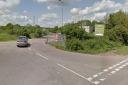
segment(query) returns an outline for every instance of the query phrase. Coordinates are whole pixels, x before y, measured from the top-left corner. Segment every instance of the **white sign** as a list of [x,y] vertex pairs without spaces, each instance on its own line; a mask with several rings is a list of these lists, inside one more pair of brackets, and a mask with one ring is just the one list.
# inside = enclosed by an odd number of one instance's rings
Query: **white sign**
[[105,25],[101,24],[96,24],[95,27],[95,35],[98,36],[104,36],[104,33]]

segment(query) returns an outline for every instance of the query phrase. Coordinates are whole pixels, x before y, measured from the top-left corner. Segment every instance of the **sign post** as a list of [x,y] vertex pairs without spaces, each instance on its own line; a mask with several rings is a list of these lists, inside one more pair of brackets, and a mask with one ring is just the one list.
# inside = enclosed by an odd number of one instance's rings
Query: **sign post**
[[95,27],[95,35],[98,36],[104,36],[104,32],[105,26],[104,24],[96,24]]

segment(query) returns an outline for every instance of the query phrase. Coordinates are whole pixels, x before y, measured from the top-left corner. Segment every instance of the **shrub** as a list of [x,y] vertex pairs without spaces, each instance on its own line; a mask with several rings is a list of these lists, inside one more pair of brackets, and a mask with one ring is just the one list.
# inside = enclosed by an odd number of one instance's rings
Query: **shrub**
[[115,42],[110,41],[107,39],[105,39],[101,37],[96,37],[98,38],[86,40],[83,44],[83,47],[85,49],[81,52],[88,53],[97,53],[106,52],[112,50],[114,47],[119,46],[121,45],[119,44],[118,44]]
[[121,25],[118,25],[114,27],[114,28],[107,31],[107,34],[110,40],[114,41],[118,41],[126,45],[128,44],[128,29],[125,27]]
[[41,38],[42,36],[42,30],[41,29],[37,29],[34,34],[34,37],[37,38]]
[[63,44],[61,43],[63,42],[51,42],[48,44],[50,44],[55,47],[59,49],[64,50],[65,48]]
[[78,39],[70,39],[72,40],[68,40],[66,43],[66,49],[71,50],[69,51],[74,51],[83,50],[82,42]]
[[85,30],[80,28],[78,25],[74,24],[68,24],[64,26],[62,31],[62,35],[63,33],[66,37],[66,38],[70,40],[71,39],[76,38],[80,40],[84,40],[88,38],[88,35],[86,31],[85,33]]

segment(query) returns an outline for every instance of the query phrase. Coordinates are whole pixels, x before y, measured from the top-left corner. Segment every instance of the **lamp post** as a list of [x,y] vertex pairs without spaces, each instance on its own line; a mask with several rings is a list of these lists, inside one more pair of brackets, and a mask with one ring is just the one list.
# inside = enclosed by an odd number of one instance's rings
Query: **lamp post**
[[61,15],[62,25],[62,29],[63,27],[63,0],[57,0],[60,2],[61,7],[61,11],[62,17]]
[[[61,26],[62,30],[64,25],[63,20],[64,20],[63,17],[64,17],[63,14],[64,13],[63,6],[64,3],[63,0],[57,0],[60,2],[61,7],[61,11],[62,17],[61,15],[62,24],[62,28]],[[65,45],[66,40],[66,36],[63,35],[63,39],[62,43],[64,47],[64,51],[66,48],[66,43]]]

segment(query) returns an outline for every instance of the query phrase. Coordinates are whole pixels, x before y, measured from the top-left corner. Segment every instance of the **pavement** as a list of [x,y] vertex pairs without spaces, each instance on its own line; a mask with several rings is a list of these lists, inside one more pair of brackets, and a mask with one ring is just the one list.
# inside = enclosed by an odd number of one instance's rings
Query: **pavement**
[[0,42],[0,85],[127,85],[128,83],[128,56],[119,56],[115,54],[111,54],[93,55],[76,53],[64,51],[56,49],[53,47],[46,44],[44,39],[31,39],[30,42],[31,46],[26,48],[20,48],[16,47],[16,43],[15,41],[5,42]]

